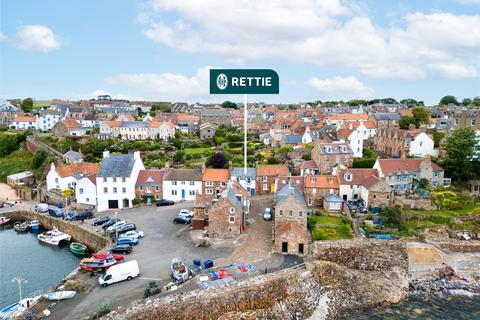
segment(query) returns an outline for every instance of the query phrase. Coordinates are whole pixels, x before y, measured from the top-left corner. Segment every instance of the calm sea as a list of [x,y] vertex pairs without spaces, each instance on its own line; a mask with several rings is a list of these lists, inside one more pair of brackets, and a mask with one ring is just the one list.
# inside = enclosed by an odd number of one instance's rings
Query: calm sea
[[450,295],[439,297],[431,297],[425,298],[415,297],[411,297],[398,304],[385,309],[375,310],[361,314],[353,315],[348,319],[365,320],[379,319],[403,320],[412,319],[437,320],[447,320],[480,319],[480,296]]
[[11,227],[0,229],[0,309],[19,300],[19,294],[17,282],[12,282],[13,278],[19,276],[27,280],[23,285],[23,297],[28,296],[40,290],[46,291],[74,269],[79,263],[79,258],[73,255],[70,251],[68,245],[60,247],[52,246],[39,242],[36,237],[36,233],[18,233]]

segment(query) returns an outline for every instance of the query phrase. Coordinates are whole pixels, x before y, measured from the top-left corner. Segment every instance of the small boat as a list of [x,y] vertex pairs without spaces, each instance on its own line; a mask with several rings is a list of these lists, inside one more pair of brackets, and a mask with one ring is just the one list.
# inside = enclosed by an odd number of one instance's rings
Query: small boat
[[30,298],[25,298],[15,303],[0,310],[0,319],[4,320],[8,319],[12,319],[15,318],[20,315],[24,312],[29,309],[32,304],[41,298],[41,296],[36,296],[38,297]]
[[51,301],[58,300],[69,299],[75,296],[76,295],[76,291],[56,291],[58,292],[53,292],[45,295],[46,298]]
[[85,255],[88,249],[89,248],[85,245],[81,243],[77,242],[73,242],[70,244],[70,248],[71,252],[77,255]]
[[11,219],[6,217],[0,217],[0,226],[2,226],[6,225],[10,223]]
[[35,219],[29,222],[29,228],[31,228],[33,230],[39,230],[41,225],[39,220]]
[[93,255],[89,258],[85,258],[81,260],[80,264],[80,268],[87,271],[101,271],[106,270],[110,267],[118,263],[123,261],[123,256],[119,255],[101,254],[95,254],[98,256]]
[[113,256],[115,260],[119,261],[119,262],[123,261],[124,257],[123,255],[118,254],[100,253],[95,253],[91,255],[93,256],[92,257],[99,259],[104,259],[108,256]]
[[58,230],[58,229],[54,228],[53,230],[42,233],[37,236],[37,240],[53,245],[59,245],[60,242],[65,241],[69,241],[71,240],[71,236]]
[[27,231],[29,224],[26,222],[18,221],[14,223],[14,230],[18,232],[23,232]]
[[171,269],[171,275],[176,281],[183,282],[189,279],[189,273],[188,268],[184,262],[179,258],[174,258],[173,260],[172,258]]

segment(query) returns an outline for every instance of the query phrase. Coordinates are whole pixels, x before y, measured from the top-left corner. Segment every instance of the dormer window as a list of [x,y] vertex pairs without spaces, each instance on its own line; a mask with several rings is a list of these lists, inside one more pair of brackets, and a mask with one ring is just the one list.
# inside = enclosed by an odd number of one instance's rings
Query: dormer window
[[230,214],[234,214],[235,212],[235,208],[234,207],[230,207]]
[[314,183],[316,182],[316,177],[311,177],[311,182]]
[[332,178],[328,178],[328,183],[331,184],[333,183],[333,179]]
[[344,176],[345,180],[350,181],[352,180],[352,176],[351,173],[345,173]]

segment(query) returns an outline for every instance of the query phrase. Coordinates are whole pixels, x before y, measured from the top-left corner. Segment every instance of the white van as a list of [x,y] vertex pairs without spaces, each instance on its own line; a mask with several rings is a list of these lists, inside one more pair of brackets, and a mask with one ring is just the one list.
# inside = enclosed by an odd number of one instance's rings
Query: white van
[[99,278],[99,284],[104,287],[114,283],[126,280],[130,280],[139,275],[139,269],[137,261],[133,260],[134,261],[130,261],[111,266],[106,272],[106,273]]
[[40,203],[35,205],[35,212],[39,213],[43,213],[48,212],[48,208],[49,208],[48,204],[44,203]]

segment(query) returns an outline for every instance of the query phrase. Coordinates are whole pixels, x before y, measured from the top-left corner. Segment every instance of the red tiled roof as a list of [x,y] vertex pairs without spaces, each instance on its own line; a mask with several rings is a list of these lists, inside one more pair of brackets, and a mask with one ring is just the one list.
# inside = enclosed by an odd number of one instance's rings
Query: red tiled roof
[[66,128],[71,129],[80,128],[81,126],[79,122],[77,120],[73,119],[65,119],[67,120],[63,120],[62,122]]
[[76,174],[82,174],[87,175],[96,174],[99,172],[100,166],[98,163],[92,163],[82,162],[84,163],[72,164],[56,166],[55,170],[59,175],[61,177],[65,177],[72,176]]
[[204,181],[225,182],[229,180],[230,176],[230,172],[229,169],[222,169],[206,168],[204,174],[203,172],[202,181]]
[[[350,169],[345,169],[339,170],[338,174],[338,178],[340,183],[340,185],[351,185],[349,184],[358,185],[363,185],[365,181],[373,175],[378,176],[377,170],[375,169],[360,169],[352,168]],[[347,181],[345,178],[345,173],[350,173],[352,177],[351,181]]]
[[[420,164],[426,159],[420,158],[407,158],[405,159],[378,159],[379,164],[382,172],[386,175],[392,174],[398,171],[403,171],[416,172],[420,171]],[[435,163],[430,161],[433,171],[444,171],[439,165]]]
[[336,121],[341,120],[347,121],[351,121],[368,120],[368,115],[366,114],[352,114],[346,113],[348,114],[335,114],[327,117],[327,119],[332,121],[332,120]]
[[279,176],[277,180],[277,190],[279,190],[284,187],[288,182],[290,178],[290,184],[293,186],[297,187],[297,189],[303,192],[304,188],[304,177],[302,176]]
[[199,121],[200,119],[200,117],[198,116],[182,113],[181,113],[177,115],[177,120],[180,121]]
[[136,185],[161,185],[163,181],[163,178],[165,174],[166,170],[162,169],[158,170],[153,169],[149,169],[147,170],[140,170],[139,174],[137,178]]
[[36,122],[37,120],[37,118],[32,116],[16,116],[13,121],[16,122]]
[[256,169],[256,172],[257,176],[274,176],[279,175],[288,176],[289,172],[288,168],[286,164],[267,164],[265,165],[258,165]]
[[172,122],[168,121],[159,121],[153,120],[155,121],[149,121],[148,124],[148,128],[158,128],[164,123],[165,123],[171,128],[173,128],[175,126]]
[[304,161],[296,165],[295,164],[295,168],[299,170],[302,169],[318,169],[318,167],[315,162],[314,160],[306,160],[308,161]]
[[120,127],[121,125],[121,121],[104,121],[103,123],[109,126],[110,127]]
[[338,179],[336,176],[330,175],[310,176],[310,175],[305,177],[305,187],[308,188],[314,188],[333,189],[337,189],[339,188],[339,184]]
[[297,223],[292,221],[288,221],[286,224],[279,228],[279,230],[275,234],[279,236],[288,233],[292,231],[295,233],[303,235],[304,237],[308,237],[310,236],[307,230]]

